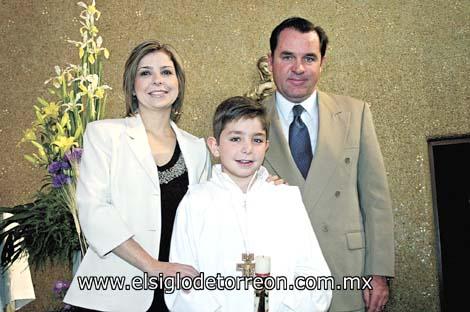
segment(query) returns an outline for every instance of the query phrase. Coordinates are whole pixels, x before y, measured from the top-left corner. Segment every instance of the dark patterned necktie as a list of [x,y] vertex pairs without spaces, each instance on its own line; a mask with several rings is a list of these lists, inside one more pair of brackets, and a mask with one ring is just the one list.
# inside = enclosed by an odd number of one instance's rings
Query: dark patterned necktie
[[294,105],[293,110],[294,118],[289,128],[289,144],[292,156],[304,179],[306,179],[310,166],[313,157],[310,138],[307,126],[305,124],[301,119],[301,115],[304,109],[301,105]]

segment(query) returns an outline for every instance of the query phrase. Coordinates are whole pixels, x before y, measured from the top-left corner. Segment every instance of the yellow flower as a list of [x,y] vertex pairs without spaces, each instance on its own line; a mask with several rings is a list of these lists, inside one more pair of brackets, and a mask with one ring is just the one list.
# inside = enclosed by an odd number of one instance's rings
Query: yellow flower
[[92,64],[96,63],[95,62],[95,56],[94,58],[93,54],[89,54],[88,59],[88,61]]
[[65,151],[69,150],[72,146],[78,146],[78,145],[77,141],[76,143],[74,137],[58,136],[54,142],[51,143],[55,145],[60,149],[62,155],[63,155]]
[[97,27],[93,25],[90,30],[90,33],[94,35],[96,35],[99,31]]
[[95,14],[97,10],[96,9],[95,5],[94,4],[89,6],[88,6],[87,10],[90,15],[91,15]]
[[66,113],[62,116],[60,123],[60,125],[63,129],[68,123],[69,125],[69,115],[70,114]]
[[43,160],[41,161],[47,162],[48,160],[46,153],[43,146],[39,143],[35,141],[31,141],[31,145],[32,143],[38,150],[38,152],[39,156],[35,155],[37,154],[32,154],[36,156],[37,156],[38,160]]
[[47,106],[43,108],[44,116],[44,117],[48,117],[57,118],[59,114],[59,105],[58,105],[54,102],[50,102]]
[[83,94],[87,94],[88,90],[87,87],[82,83],[84,82],[80,82],[79,87],[79,88],[82,92],[81,93]]
[[24,142],[29,141],[37,140],[36,139],[36,135],[33,129],[31,128],[29,129],[28,129],[24,132],[24,136],[22,140],[23,141],[24,139]]
[[98,87],[95,92],[95,96],[100,99],[102,99],[104,95],[104,91],[105,92],[103,87]]
[[22,139],[18,142],[17,146],[18,146],[22,143],[31,142],[36,140],[37,139],[36,134],[34,128],[30,128],[26,130],[25,129]]

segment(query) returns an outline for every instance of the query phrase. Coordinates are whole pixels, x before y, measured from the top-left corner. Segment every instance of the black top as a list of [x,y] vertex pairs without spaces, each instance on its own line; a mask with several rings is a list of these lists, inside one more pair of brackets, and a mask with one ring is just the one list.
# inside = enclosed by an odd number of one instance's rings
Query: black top
[[[189,182],[187,172],[182,154],[177,141],[175,148],[174,153],[170,161],[166,164],[162,166],[157,166],[160,184],[161,216],[161,223],[160,246],[158,260],[168,262],[169,260],[170,245],[174,222],[177,208],[180,202],[187,191]],[[155,291],[153,302],[148,312],[153,312],[168,311],[164,302],[163,293],[162,288]]]

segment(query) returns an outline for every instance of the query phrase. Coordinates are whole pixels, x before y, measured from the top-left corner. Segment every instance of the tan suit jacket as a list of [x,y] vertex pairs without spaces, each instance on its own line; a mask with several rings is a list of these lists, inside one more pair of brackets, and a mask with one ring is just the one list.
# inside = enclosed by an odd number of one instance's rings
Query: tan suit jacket
[[[274,95],[264,100],[271,123],[269,136],[270,146],[263,165],[273,174],[277,174],[291,185],[300,186],[304,203],[326,260],[335,279],[336,284],[342,286],[344,276],[362,276],[373,275],[394,276],[394,248],[393,221],[390,197],[383,160],[368,105],[361,101],[348,97],[329,94],[318,91],[319,119],[319,127],[317,145],[307,178],[304,180],[291,155],[288,143],[283,133],[276,108]],[[363,309],[362,291],[358,290],[334,290],[330,311],[349,311]]]

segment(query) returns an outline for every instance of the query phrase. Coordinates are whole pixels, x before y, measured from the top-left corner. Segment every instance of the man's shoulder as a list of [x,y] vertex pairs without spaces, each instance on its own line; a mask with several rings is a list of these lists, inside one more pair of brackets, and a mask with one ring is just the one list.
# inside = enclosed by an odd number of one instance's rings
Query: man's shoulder
[[355,106],[364,106],[365,102],[364,101],[350,96],[337,94],[328,92],[318,91],[319,101],[321,105],[322,101],[331,101],[338,105]]

